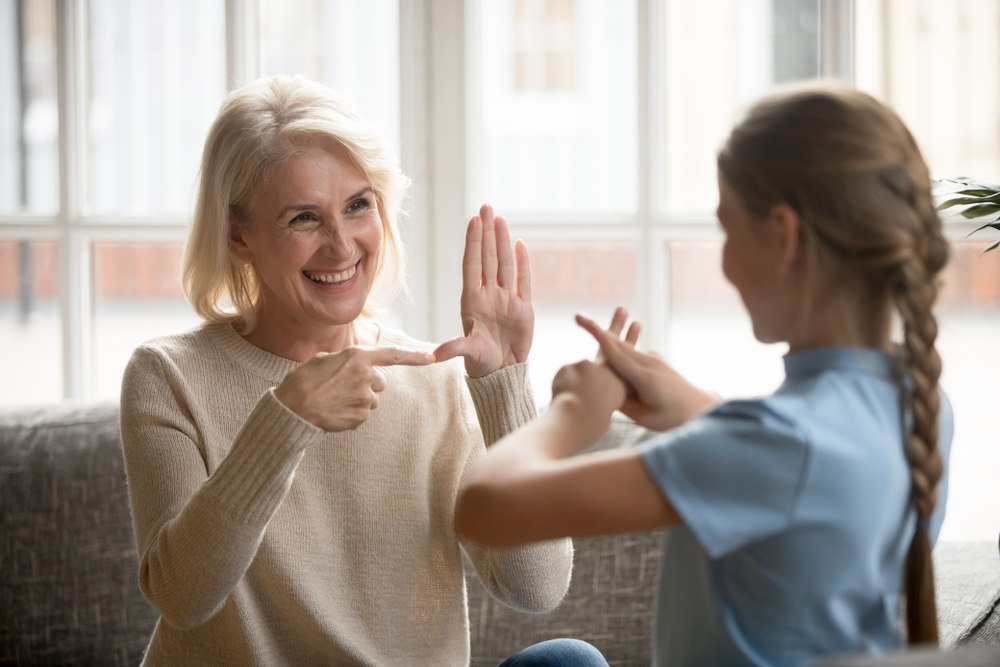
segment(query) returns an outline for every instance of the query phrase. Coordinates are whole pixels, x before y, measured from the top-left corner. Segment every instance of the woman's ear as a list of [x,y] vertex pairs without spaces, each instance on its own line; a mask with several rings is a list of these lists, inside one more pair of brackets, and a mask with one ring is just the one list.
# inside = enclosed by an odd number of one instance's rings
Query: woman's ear
[[781,203],[773,207],[769,215],[769,222],[778,254],[780,271],[784,274],[790,274],[805,257],[802,232],[799,217],[795,211],[787,204]]
[[239,221],[236,217],[234,213],[230,212],[228,223],[228,239],[230,248],[234,255],[241,261],[246,264],[252,263],[253,259],[253,255],[252,251],[244,239],[244,233],[246,229]]

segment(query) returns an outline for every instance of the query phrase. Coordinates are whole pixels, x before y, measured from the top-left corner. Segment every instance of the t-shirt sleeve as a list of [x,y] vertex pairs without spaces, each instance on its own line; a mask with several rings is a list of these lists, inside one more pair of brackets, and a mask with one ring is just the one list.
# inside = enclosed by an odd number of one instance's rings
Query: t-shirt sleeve
[[674,430],[650,441],[640,447],[641,457],[661,491],[712,558],[718,558],[742,546],[782,531],[789,524],[800,492],[808,458],[807,442],[795,425],[767,407],[765,401],[734,401],[726,403]]

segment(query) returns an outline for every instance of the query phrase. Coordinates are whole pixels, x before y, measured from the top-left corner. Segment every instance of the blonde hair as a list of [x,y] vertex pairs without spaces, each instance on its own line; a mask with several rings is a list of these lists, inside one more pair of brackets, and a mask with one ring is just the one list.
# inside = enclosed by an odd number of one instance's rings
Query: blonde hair
[[373,284],[361,316],[372,317],[399,295],[404,286],[405,256],[397,225],[401,201],[409,183],[389,149],[383,134],[365,122],[346,99],[325,86],[302,78],[281,75],[257,80],[227,95],[209,132],[203,152],[198,195],[182,265],[182,288],[197,313],[210,322],[230,321],[246,334],[255,327],[254,307],[259,287],[254,267],[240,262],[229,249],[230,220],[247,226],[257,193],[277,165],[297,155],[342,145],[373,190],[384,233]]
[[928,170],[913,136],[893,110],[868,95],[852,89],[814,86],[783,91],[758,102],[733,132],[717,158],[721,177],[734,189],[748,213],[755,218],[765,217],[777,203],[788,204],[798,215],[809,250],[839,270],[838,278],[851,281],[896,308],[903,325],[903,352],[913,423],[905,447],[911,471],[912,499],[918,514],[918,527],[909,550],[903,584],[907,602],[907,622],[909,643],[938,643],[928,521],[937,501],[937,484],[944,470],[937,440],[941,360],[935,346],[938,328],[932,309],[937,293],[937,276],[949,257],[949,247],[932,201]]

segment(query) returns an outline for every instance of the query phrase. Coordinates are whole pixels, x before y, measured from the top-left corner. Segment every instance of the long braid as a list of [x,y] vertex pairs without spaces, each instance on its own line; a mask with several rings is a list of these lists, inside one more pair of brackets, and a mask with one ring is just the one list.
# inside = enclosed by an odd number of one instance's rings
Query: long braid
[[938,382],[941,372],[941,360],[935,346],[938,329],[932,308],[937,295],[936,275],[947,259],[948,249],[941,233],[939,219],[934,213],[918,216],[922,223],[916,231],[917,244],[914,252],[901,263],[893,299],[903,323],[907,373],[912,384],[910,398],[913,426],[907,442],[907,455],[911,472],[913,502],[918,514],[917,528],[907,555],[904,578],[908,640],[910,644],[938,644],[938,632],[930,539],[928,532],[930,517],[936,505],[938,483],[943,473],[943,462],[938,446],[938,415],[940,404]]

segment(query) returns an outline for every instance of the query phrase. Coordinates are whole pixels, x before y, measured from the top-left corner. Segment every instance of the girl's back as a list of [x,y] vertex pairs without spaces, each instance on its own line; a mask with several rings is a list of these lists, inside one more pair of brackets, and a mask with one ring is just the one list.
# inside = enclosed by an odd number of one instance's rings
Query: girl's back
[[[642,457],[663,492],[686,522],[666,534],[661,564],[654,637],[654,665],[743,664],[795,665],[819,654],[859,650],[884,651],[898,645],[899,582],[917,515],[910,502],[910,471],[903,454],[899,392],[899,370],[889,354],[853,348],[824,348],[788,354],[785,359],[787,379],[775,394],[763,399],[728,402],[643,446]],[[952,431],[951,407],[944,400],[940,414],[942,454],[946,459]],[[943,517],[945,485],[943,480],[930,534],[935,539]]]

